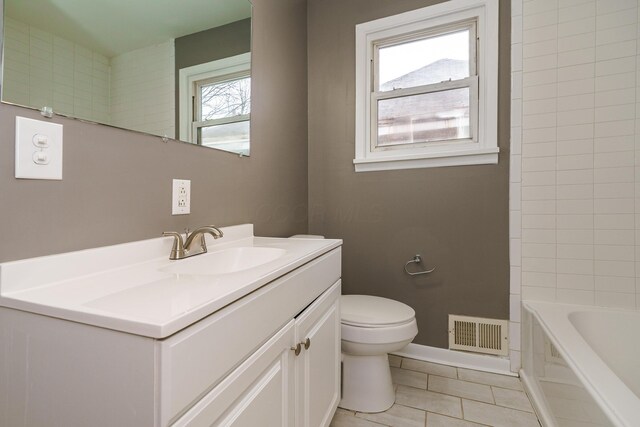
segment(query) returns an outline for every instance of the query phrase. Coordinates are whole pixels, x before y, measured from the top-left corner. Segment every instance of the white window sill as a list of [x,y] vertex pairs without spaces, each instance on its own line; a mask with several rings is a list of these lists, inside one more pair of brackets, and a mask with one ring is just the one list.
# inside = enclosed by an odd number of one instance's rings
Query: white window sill
[[400,156],[402,155],[373,158],[357,158],[353,160],[356,172],[361,172],[404,169],[429,168],[437,167],[470,165],[489,164],[498,164],[498,158],[499,148],[495,148],[477,149],[451,152],[441,152],[429,154],[425,154],[418,156],[414,155]]

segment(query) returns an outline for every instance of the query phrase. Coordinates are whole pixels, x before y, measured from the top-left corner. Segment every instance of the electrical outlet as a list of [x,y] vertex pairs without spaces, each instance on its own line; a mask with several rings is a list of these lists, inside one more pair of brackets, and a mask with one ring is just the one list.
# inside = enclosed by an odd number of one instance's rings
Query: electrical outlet
[[190,180],[173,179],[172,204],[172,215],[177,215],[190,214]]

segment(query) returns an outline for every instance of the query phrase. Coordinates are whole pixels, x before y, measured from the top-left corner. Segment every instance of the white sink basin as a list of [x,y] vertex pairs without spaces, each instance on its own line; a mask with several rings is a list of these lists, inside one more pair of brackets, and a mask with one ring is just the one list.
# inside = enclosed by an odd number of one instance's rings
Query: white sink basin
[[232,273],[256,267],[275,260],[285,254],[286,250],[278,248],[264,247],[237,247],[208,253],[181,260],[177,260],[160,268],[160,271],[174,274],[197,275],[216,275]]

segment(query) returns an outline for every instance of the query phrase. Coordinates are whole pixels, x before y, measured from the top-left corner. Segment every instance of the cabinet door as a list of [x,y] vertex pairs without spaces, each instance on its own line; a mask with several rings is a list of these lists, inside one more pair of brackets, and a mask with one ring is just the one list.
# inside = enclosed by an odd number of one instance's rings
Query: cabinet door
[[[339,280],[296,319],[296,335],[298,343],[303,343],[301,353],[296,359],[296,427],[324,427],[329,426],[340,398],[340,366],[341,354],[339,298],[341,290],[341,284]],[[304,344],[308,338],[310,346],[305,349]]]
[[294,353],[291,349],[295,336],[294,321],[292,320],[272,338],[229,375],[171,427],[218,426],[251,427],[259,426],[270,427],[293,427],[295,407],[293,408],[295,379],[293,374],[294,370]]

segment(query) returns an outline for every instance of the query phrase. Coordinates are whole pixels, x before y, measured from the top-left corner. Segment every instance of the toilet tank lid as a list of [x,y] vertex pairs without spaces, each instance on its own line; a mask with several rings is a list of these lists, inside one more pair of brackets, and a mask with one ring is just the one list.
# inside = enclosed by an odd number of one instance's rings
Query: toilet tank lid
[[376,327],[388,326],[410,322],[415,318],[415,312],[412,308],[405,304],[394,300],[380,297],[364,295],[342,295],[340,303],[341,305],[341,322],[348,325]]

